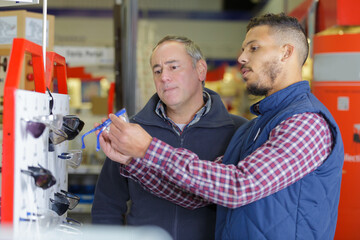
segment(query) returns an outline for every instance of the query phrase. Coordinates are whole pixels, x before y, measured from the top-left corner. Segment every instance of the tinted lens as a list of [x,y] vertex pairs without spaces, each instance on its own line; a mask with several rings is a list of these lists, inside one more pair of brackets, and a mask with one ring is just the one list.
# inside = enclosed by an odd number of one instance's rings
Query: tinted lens
[[47,188],[48,182],[50,181],[49,176],[48,174],[40,174],[42,175],[35,176],[35,182],[36,186],[43,188]]
[[50,175],[49,179],[50,179],[47,185],[48,188],[52,186],[56,183],[56,180],[54,176],[52,175]]
[[58,144],[68,139],[68,137],[66,133],[60,129],[51,129],[49,133],[49,137],[51,141],[54,145]]
[[71,193],[67,192],[63,190],[61,190],[61,193],[66,197],[70,204],[69,203],[69,208],[70,210],[74,209],[77,205],[80,199],[81,198]]
[[75,116],[71,115],[68,115],[63,117],[63,124],[64,124],[69,128],[74,131],[76,131],[78,128],[80,121],[80,119]]
[[83,128],[85,124],[82,120],[79,119],[78,131],[80,131],[78,132],[82,131]]
[[55,199],[50,199],[51,205],[51,209],[56,212],[60,217],[62,215],[68,210],[69,206],[69,202],[59,201],[53,200]]
[[78,131],[76,130],[72,130],[63,125],[62,130],[66,133],[67,137],[68,140],[72,140],[78,135]]
[[55,177],[50,174],[46,173],[41,174],[36,176],[34,176],[35,180],[36,187],[37,186],[44,189],[50,188],[52,186],[56,183],[56,181]]
[[65,204],[70,204],[67,197],[63,194],[58,192],[54,194],[54,199],[57,203],[58,202]]
[[50,171],[44,168],[40,167],[29,166],[28,169],[29,170],[21,170],[21,172],[22,172],[33,177],[34,177],[35,185],[43,189],[46,189],[52,186],[56,183],[56,179],[55,178]]
[[61,129],[68,135],[68,140],[71,140],[75,138],[79,133],[82,129],[84,125],[84,122],[82,121],[77,117],[73,115],[68,115],[63,117],[63,124]]
[[42,123],[38,122],[28,121],[26,124],[26,131],[30,133],[34,138],[37,138],[41,136],[44,131],[44,130],[46,127],[46,125]]

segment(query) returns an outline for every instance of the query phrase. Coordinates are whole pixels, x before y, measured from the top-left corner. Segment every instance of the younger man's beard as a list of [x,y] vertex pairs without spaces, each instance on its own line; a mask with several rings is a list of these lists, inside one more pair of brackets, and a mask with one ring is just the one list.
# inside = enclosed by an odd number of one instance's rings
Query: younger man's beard
[[267,61],[269,62],[264,63],[263,70],[261,73],[262,76],[264,76],[268,77],[271,81],[271,86],[260,86],[259,82],[255,84],[251,85],[248,85],[247,88],[248,93],[257,96],[268,96],[269,91],[272,90],[272,86],[275,81],[275,80],[281,71],[281,67],[275,62]]

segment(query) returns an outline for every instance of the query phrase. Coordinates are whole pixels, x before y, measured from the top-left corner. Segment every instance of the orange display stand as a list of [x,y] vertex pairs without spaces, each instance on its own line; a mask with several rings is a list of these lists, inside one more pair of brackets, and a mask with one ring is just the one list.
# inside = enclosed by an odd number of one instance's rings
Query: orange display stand
[[15,151],[15,137],[14,133],[15,129],[15,114],[14,110],[15,106],[15,92],[18,88],[20,84],[20,78],[23,67],[25,54],[28,53],[32,56],[34,76],[35,86],[35,92],[45,93],[46,89],[45,84],[43,59],[41,46],[34,44],[31,42],[24,39],[14,39],[10,57],[8,73],[7,73],[4,90],[4,108],[3,135],[2,176],[1,223],[12,223],[13,221],[14,182],[14,160],[13,162]]
[[360,100],[360,73],[357,65],[360,59],[360,34],[345,34],[341,35],[316,36],[314,39],[314,79],[312,84],[313,92],[322,103],[327,107],[334,117],[339,126],[344,144],[345,156],[341,189],[338,220],[335,239],[360,239],[360,185],[358,184],[360,181],[360,112],[358,108]]
[[67,83],[67,77],[66,68],[67,70],[66,62],[64,57],[54,52],[48,52],[46,53],[47,57],[46,59],[47,61],[45,75],[45,79],[46,87],[50,89],[54,78],[57,78],[58,93],[63,94],[68,94]]
[[[47,68],[45,73],[44,69],[42,47],[25,39],[14,38],[13,42],[5,84],[4,91],[4,110],[3,133],[2,171],[1,206],[1,224],[12,224],[20,219],[15,219],[14,215],[16,203],[15,196],[15,192],[22,192],[15,187],[19,185],[19,180],[16,181],[16,159],[22,154],[16,151],[19,145],[24,145],[25,138],[16,138],[22,135],[19,133],[19,120],[22,116],[16,110],[21,102],[16,102],[23,93],[38,93],[43,94],[43,99],[49,98],[46,92],[46,88],[50,86],[52,81],[53,71],[58,83],[58,92],[64,95],[64,100],[67,96],[66,69],[65,59],[61,56],[52,52],[47,52]],[[19,92],[20,81],[24,63],[25,54],[30,54],[32,58],[32,64],[34,75],[35,91],[27,91]],[[61,162],[61,166],[54,165],[54,169],[59,169],[58,172],[53,171],[62,181],[61,185],[67,185],[65,178],[66,165]],[[37,111],[44,112],[48,106],[47,100]],[[38,162],[45,153],[45,151],[40,151],[39,153],[35,152]],[[31,112],[31,108],[38,108],[29,102],[30,103],[23,108]],[[34,146],[32,151],[42,150],[41,146],[36,147]],[[45,194],[41,191],[41,196],[46,196],[51,194]],[[47,205],[47,201],[38,201],[43,203],[43,205]],[[43,144],[46,150],[48,145]],[[59,100],[56,104],[63,103]],[[28,142],[33,139],[27,138]],[[58,148],[65,148],[65,145]],[[16,125],[18,128],[16,132]]]

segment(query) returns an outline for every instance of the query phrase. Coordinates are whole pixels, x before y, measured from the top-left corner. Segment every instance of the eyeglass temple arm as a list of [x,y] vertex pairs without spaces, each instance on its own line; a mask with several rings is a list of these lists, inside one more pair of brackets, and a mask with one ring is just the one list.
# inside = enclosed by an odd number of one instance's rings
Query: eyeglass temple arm
[[[100,125],[89,131],[82,135],[82,149],[86,148],[85,147],[85,145],[84,140],[85,136],[89,135],[89,134],[98,130],[100,130],[99,134],[97,136],[97,142],[96,151],[98,151],[100,150],[100,146],[99,139],[100,135],[106,127],[110,125],[112,121],[111,120],[110,118],[108,119]],[[124,107],[123,109],[119,110],[115,115],[119,117],[120,116],[126,113],[126,111]]]
[[85,136],[89,135],[89,134],[94,132],[100,129],[105,126],[106,120],[104,123],[92,129],[84,134],[83,134],[81,139],[82,141],[82,149],[86,148],[85,147],[85,145],[84,140]]
[[34,173],[32,171],[26,170],[21,169],[21,172],[30,176],[34,176]]
[[[100,149],[100,139],[99,139],[101,134],[105,128],[111,124],[111,120],[109,118],[107,121],[106,119],[106,123],[109,119],[109,123],[107,124],[106,125],[104,128],[102,128],[97,136],[97,142],[96,151],[99,151]],[[122,109],[116,113],[114,114],[118,117],[126,113],[126,111],[124,108]]]

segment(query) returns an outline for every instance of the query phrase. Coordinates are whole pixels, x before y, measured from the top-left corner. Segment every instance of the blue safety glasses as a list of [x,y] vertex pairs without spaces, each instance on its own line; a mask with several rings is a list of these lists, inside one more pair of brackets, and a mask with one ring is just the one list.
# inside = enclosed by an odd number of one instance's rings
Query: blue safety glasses
[[[85,147],[84,138],[89,134],[98,130],[99,130],[99,132],[97,136],[97,140],[96,151],[99,151],[100,149],[100,145],[99,138],[102,132],[110,125],[112,121],[109,119],[108,119],[100,125],[96,127],[82,135],[82,148],[84,149]],[[122,116],[124,120],[128,122],[128,118],[126,113],[126,109],[124,108],[122,109],[116,113],[114,114],[119,117]]]

